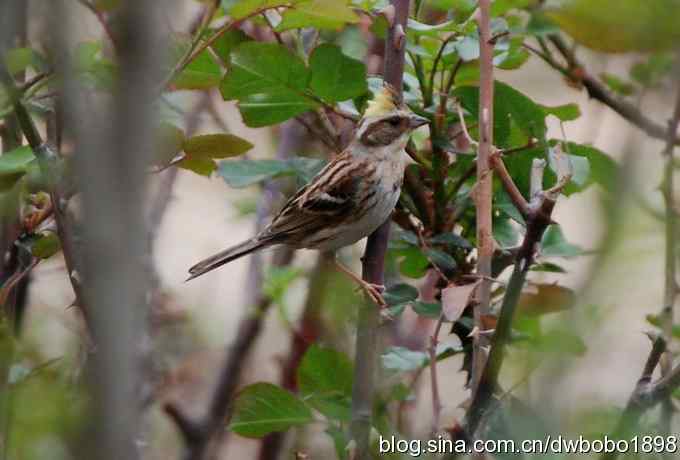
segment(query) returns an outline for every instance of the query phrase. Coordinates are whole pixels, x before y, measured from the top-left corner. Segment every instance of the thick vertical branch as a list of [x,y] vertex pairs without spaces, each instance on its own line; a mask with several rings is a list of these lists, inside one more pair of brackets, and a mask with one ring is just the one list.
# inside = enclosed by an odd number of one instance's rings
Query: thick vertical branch
[[[163,49],[157,26],[160,7],[157,1],[121,1],[118,35],[119,74],[113,98],[88,103],[87,90],[82,87],[67,58],[58,62],[64,97],[66,135],[73,139],[76,180],[82,199],[83,272],[77,276],[81,279],[93,337],[97,348],[91,364],[92,406],[92,432],[81,445],[80,458],[92,458],[94,452],[101,459],[125,458],[134,459],[139,457],[138,442],[141,430],[138,398],[141,376],[140,347],[147,309],[147,255],[148,235],[143,210],[146,174],[155,145],[154,114],[155,84],[160,78],[160,57],[157,50]],[[59,1],[53,29],[65,34],[57,37],[63,55],[67,56],[74,46],[68,31],[78,30],[69,3]]]
[[[494,86],[493,69],[493,46],[491,42],[490,21],[490,0],[479,0],[480,68],[480,96],[479,119],[480,135],[477,159],[477,184],[475,190],[477,246],[477,265],[476,272],[480,276],[481,282],[477,291],[477,304],[474,311],[475,325],[481,332],[484,328],[480,318],[489,311],[491,284],[489,280],[491,273],[491,262],[494,249],[494,244],[492,234],[492,174],[490,166],[490,158],[493,147],[493,90]],[[472,368],[472,389],[475,393],[486,359],[483,348],[488,344],[485,334],[479,334],[474,338]]]
[[[668,125],[668,132],[664,154],[666,158],[664,177],[662,187],[665,205],[665,275],[663,305],[661,316],[661,320],[665,341],[671,346],[673,337],[672,332],[674,321],[674,307],[679,291],[677,279],[677,261],[678,255],[677,214],[676,201],[674,195],[674,146],[678,127],[680,123],[680,89],[679,89],[673,115]],[[662,404],[661,425],[664,433],[669,434],[671,429],[671,422],[673,414],[673,406],[671,400],[667,398]],[[668,350],[668,361],[663,363],[661,367],[662,375],[667,375],[670,371],[672,364],[672,350]]]
[[558,171],[558,183],[551,189],[542,192],[541,187],[545,164],[544,160],[533,159],[531,187],[534,191],[526,220],[526,231],[523,242],[516,255],[514,269],[506,289],[498,319],[489,349],[489,356],[481,372],[477,388],[473,395],[472,401],[467,416],[467,433],[470,438],[479,438],[479,431],[483,426],[483,422],[491,411],[494,401],[494,395],[498,386],[498,380],[504,359],[506,347],[510,339],[512,323],[520,295],[526,280],[527,274],[533,261],[535,251],[546,229],[552,222],[551,215],[560,192],[570,178],[571,171]]
[[[370,458],[369,447],[369,438],[371,426],[374,388],[378,347],[378,330],[380,313],[374,304],[365,304],[359,307],[355,353],[355,366],[350,425],[351,436],[356,444],[356,460],[366,460]],[[385,41],[384,76],[385,82],[389,84],[400,94],[402,85],[406,42],[405,30],[409,12],[410,0],[392,0],[388,8],[393,9],[393,13],[386,16],[393,18]],[[390,221],[388,220],[369,236],[364,254],[362,276],[367,282],[379,285],[384,284],[384,263],[390,231]]]

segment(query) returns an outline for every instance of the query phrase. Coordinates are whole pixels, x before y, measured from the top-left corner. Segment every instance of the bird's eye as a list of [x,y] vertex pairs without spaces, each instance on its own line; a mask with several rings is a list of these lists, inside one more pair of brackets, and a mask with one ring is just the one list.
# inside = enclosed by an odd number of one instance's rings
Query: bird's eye
[[398,117],[392,117],[387,120],[390,125],[395,127],[399,125],[401,121],[402,120]]

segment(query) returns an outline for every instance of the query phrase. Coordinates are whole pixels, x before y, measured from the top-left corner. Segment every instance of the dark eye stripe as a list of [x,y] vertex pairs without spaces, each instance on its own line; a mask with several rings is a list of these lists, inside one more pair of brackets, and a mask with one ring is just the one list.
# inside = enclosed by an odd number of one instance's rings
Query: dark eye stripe
[[408,129],[408,120],[397,115],[375,122],[369,126],[362,135],[360,140],[364,145],[371,146],[388,145],[398,138],[404,131]]

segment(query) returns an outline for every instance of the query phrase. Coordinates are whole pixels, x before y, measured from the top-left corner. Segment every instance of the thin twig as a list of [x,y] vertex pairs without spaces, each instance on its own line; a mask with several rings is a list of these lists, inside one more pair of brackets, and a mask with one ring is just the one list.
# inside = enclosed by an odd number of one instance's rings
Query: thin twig
[[469,144],[477,148],[479,147],[479,143],[473,139],[468,130],[463,113],[461,104],[458,102],[456,102],[456,109],[459,120],[461,127],[462,132],[465,136],[465,137]]
[[[624,439],[636,431],[640,418],[645,411],[670,396],[673,390],[680,385],[680,366],[678,366],[655,383],[652,383],[653,373],[666,350],[667,344],[662,335],[653,338],[653,344],[640,377],[622,413],[610,438],[615,439]],[[618,457],[618,453],[616,449],[601,454],[600,460],[614,460]]]
[[[562,65],[548,52],[538,50],[525,43],[524,47],[542,59],[550,66],[564,75],[571,80],[582,84],[590,97],[609,107],[625,119],[655,139],[667,140],[667,129],[654,121],[642,112],[633,104],[612,95],[605,85],[587,72],[582,64],[577,59],[573,52],[564,42],[562,38],[556,35],[550,35],[549,40],[558,50],[568,64],[567,66]],[[678,145],[680,141],[676,136],[673,144]]]
[[97,19],[105,33],[108,39],[111,43],[114,52],[117,52],[117,47],[116,38],[103,12],[100,10],[92,3],[88,0],[77,0],[79,4],[80,4],[91,12]]
[[507,169],[499,152],[494,152],[490,157],[490,164],[499,177],[504,188],[513,203],[523,217],[525,218],[529,215],[528,203],[512,179]]
[[434,81],[437,70],[438,65],[443,54],[445,48],[451,40],[455,39],[458,36],[455,32],[446,38],[442,43],[433,61],[431,72],[430,74],[428,87],[424,89],[431,95],[434,91]]
[[257,9],[246,16],[237,20],[233,20],[229,21],[219,28],[208,38],[201,42],[202,36],[219,2],[213,2],[206,10],[204,22],[199,28],[194,37],[191,44],[185,53],[179,60],[163,80],[159,87],[159,93],[166,89],[176,76],[183,71],[185,67],[204,51],[213,44],[225,33],[240,26],[243,22],[268,10],[279,5],[270,5]]
[[[535,252],[545,230],[552,222],[551,215],[557,199],[560,189],[556,189],[537,193],[532,197],[526,222],[526,233],[522,244],[517,252],[513,272],[507,285],[496,327],[490,345],[489,354],[478,384],[477,390],[474,394],[467,417],[467,434],[474,439],[483,426],[484,421],[491,411],[494,400],[494,394],[498,387],[498,379],[505,355],[505,349],[510,338],[512,322],[519,298],[526,279],[527,274],[533,262]],[[544,160],[534,159],[531,171],[543,171],[545,164]],[[535,173],[532,177],[532,188],[538,188],[542,182],[542,178]],[[557,183],[565,183],[560,176]]]

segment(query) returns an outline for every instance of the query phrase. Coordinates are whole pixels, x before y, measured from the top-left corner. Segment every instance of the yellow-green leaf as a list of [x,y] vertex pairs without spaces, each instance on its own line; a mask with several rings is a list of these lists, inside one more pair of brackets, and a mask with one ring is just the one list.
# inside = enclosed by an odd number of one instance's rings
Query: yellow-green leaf
[[309,0],[297,3],[283,13],[282,20],[276,29],[279,31],[283,31],[297,28],[312,27],[320,29],[339,29],[347,23],[354,23],[358,22],[359,18],[351,8],[347,1],[335,0]]
[[219,159],[232,157],[240,155],[250,150],[253,146],[250,142],[237,136],[230,134],[208,134],[193,136],[183,141],[183,149],[187,157],[194,159],[203,158]]
[[546,15],[556,23],[579,43],[598,51],[611,52],[653,51],[673,47],[680,37],[680,0],[555,0],[547,3]]

